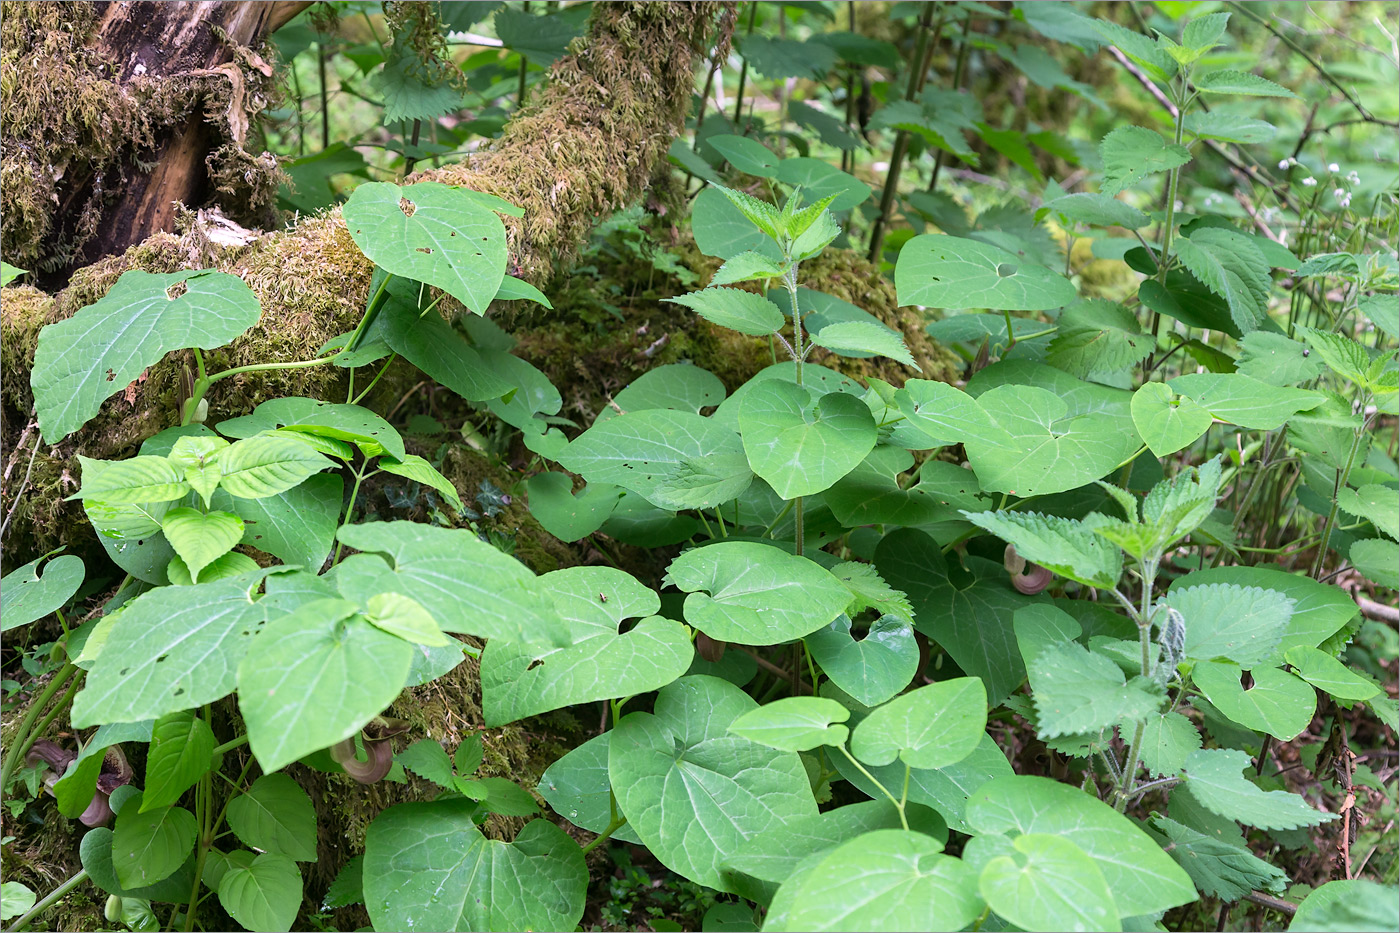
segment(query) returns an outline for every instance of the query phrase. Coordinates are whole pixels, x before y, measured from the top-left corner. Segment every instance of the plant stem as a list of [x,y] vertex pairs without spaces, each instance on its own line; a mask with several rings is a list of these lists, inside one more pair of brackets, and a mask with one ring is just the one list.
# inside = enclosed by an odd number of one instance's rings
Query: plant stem
[[[1158,278],[1159,284],[1164,284],[1167,272],[1167,264],[1173,233],[1175,208],[1180,170],[1180,165],[1170,169],[1165,221],[1163,230],[1161,254],[1159,258]],[[1187,107],[1183,101],[1185,76],[1182,79],[1183,89],[1176,102],[1176,115],[1174,137],[1174,143],[1180,147],[1184,134],[1184,121]],[[1155,335],[1160,316],[1154,312],[1153,333]]]
[[11,740],[10,747],[0,768],[0,789],[7,787],[14,772],[24,759],[33,743],[36,733],[33,727],[52,698],[79,669],[71,663],[66,663],[35,699],[26,712]]
[[1136,726],[1133,738],[1129,747],[1127,762],[1122,774],[1122,778],[1114,808],[1120,813],[1125,812],[1137,767],[1138,760],[1145,732],[1145,721],[1139,721]]
[[[366,475],[363,468],[355,472],[355,481],[352,488],[352,492],[347,505],[345,516],[345,525],[351,521],[359,490]],[[344,543],[338,540],[332,563],[333,566],[339,563]]]
[[[1336,520],[1340,490],[1346,487],[1363,436],[1367,436],[1368,420],[1354,432],[1354,437],[1345,467],[1337,473],[1329,513],[1323,525],[1322,536],[1311,575],[1314,579],[1318,579],[1324,566],[1332,532]],[[1368,397],[1363,399],[1362,411],[1369,401]]]
[[[951,88],[956,92],[960,92],[965,72],[966,63],[970,46],[968,36],[972,14],[968,12],[964,20]],[[935,191],[941,171],[947,156],[947,151],[940,148],[937,153],[929,184],[927,190],[931,192]]]
[[213,751],[211,757],[222,754],[247,744],[249,740],[247,733],[245,733],[227,742],[217,746]]
[[[904,803],[898,799],[878,780],[842,745],[836,745],[851,763],[878,789],[886,796],[897,809],[904,829],[908,830],[908,824],[906,816]],[[908,770],[906,770],[906,783],[908,776]]]
[[25,928],[29,922],[60,900],[78,885],[87,879],[88,875],[85,869],[80,869],[20,917],[8,929],[5,933],[15,933]]
[[317,41],[318,57],[319,81],[319,91],[321,107],[322,127],[322,151],[328,148],[330,139],[327,76],[327,61],[324,38]]
[[[736,130],[740,131],[742,117],[743,97],[747,77],[748,63],[746,57],[742,57],[741,70],[736,95],[734,119]],[[746,29],[746,35],[752,35],[754,28],[757,9],[757,0],[750,0],[750,14]]]
[[210,773],[206,771],[199,780],[196,792],[196,814],[200,827],[200,834],[197,841],[197,851],[190,897],[185,920],[185,933],[192,933],[198,904],[202,874],[208,852],[213,845],[211,815],[212,782]]
[[[796,385],[803,385],[803,344],[802,319],[797,294],[797,266],[785,255],[789,268],[784,277],[784,283],[790,298],[793,319],[794,337],[793,348]],[[804,556],[804,537],[805,529],[803,496],[798,496],[793,500],[795,525],[794,532],[795,554],[800,557]]]
[[626,816],[618,816],[613,818],[603,832],[596,837],[586,845],[582,847],[581,854],[585,856],[608,839],[619,829],[627,823]]
[[397,353],[391,353],[384,365],[368,386],[351,400],[351,404],[358,404],[373,388],[377,383],[385,374],[390,365],[397,359]]

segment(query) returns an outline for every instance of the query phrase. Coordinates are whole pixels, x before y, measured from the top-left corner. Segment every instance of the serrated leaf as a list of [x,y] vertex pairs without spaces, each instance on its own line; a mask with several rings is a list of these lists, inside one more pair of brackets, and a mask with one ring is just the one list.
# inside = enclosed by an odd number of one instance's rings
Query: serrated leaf
[[995,534],[1016,547],[1017,553],[1029,561],[1040,564],[1054,572],[1090,586],[1110,589],[1116,586],[1122,573],[1122,558],[1120,553],[1094,534],[1088,523],[1038,513],[1009,511],[971,513],[964,511],[963,515],[971,522]]
[[209,724],[190,711],[182,711],[162,716],[153,726],[146,766],[146,779],[141,807],[143,811],[172,805],[211,768],[213,750],[217,744]]
[[1174,244],[1175,253],[1189,271],[1215,294],[1226,302],[1235,326],[1243,333],[1257,329],[1266,316],[1267,305],[1272,282],[1269,263],[1249,238],[1234,231],[1213,227],[1194,230],[1189,237],[1177,239]]
[[1195,725],[1180,712],[1170,711],[1165,713],[1150,715],[1145,718],[1142,743],[1140,753],[1143,766],[1152,776],[1171,776],[1180,772],[1190,754],[1201,747],[1201,737]]
[[781,310],[771,302],[759,295],[738,289],[713,287],[665,300],[671,303],[680,304],[690,308],[711,323],[746,334],[758,336],[774,333],[782,329],[785,319]]
[[826,627],[809,634],[805,640],[813,658],[830,679],[859,702],[872,706],[885,702],[908,686],[917,670],[919,652],[910,623],[895,616],[885,615],[876,620],[860,640],[853,639],[851,618],[843,614]]
[[[991,909],[1021,929],[1118,931],[1122,929],[1112,894],[1095,861],[1078,846],[1069,840],[1046,834],[1028,833],[1016,837],[1010,843],[1017,856],[1002,854],[986,859],[980,874],[978,890]],[[978,848],[991,848],[987,841],[998,837],[979,837],[973,840],[973,857],[964,857],[976,865]]]
[[763,254],[751,251],[746,251],[726,260],[711,278],[710,286],[719,286],[760,279],[768,279],[783,276],[784,267]]
[[1395,589],[1400,588],[1400,571],[1396,571],[1400,563],[1400,547],[1395,542],[1380,538],[1358,540],[1352,544],[1348,551],[1348,556],[1353,565],[1363,576],[1381,585]]
[[882,615],[893,615],[912,624],[912,608],[906,596],[886,583],[872,564],[848,561],[830,567],[832,574],[842,581],[851,592],[853,599],[847,610],[848,615],[855,615],[865,609],[873,609]]
[[775,241],[781,240],[785,233],[785,225],[777,208],[742,191],[717,185],[713,186],[730,201],[749,222],[761,232]]
[[777,644],[799,638],[824,627],[845,609],[851,598],[850,590],[821,565],[766,544],[747,542],[722,542],[688,550],[671,562],[664,581],[688,593],[684,609],[686,621],[716,640],[751,645]]
[[1273,656],[1293,614],[1294,601],[1276,590],[1216,583],[1174,588],[1163,601],[1181,614],[1186,625],[1184,649],[1186,658],[1208,661],[1217,658],[1225,658],[1246,666],[1262,663]]
[[[96,416],[104,400],[122,391],[170,351],[194,347],[210,351],[232,341],[257,323],[261,315],[258,300],[249,287],[236,275],[208,270],[162,274],[133,270],[124,273],[102,299],[81,309],[70,318],[44,327],[39,335],[30,379],[43,440],[53,445]],[[174,297],[169,293],[183,282],[184,292]]]
[[1024,257],[979,241],[942,235],[924,234],[913,238],[901,248],[895,274],[899,304],[946,308],[986,308],[994,310],[1048,310],[1070,304],[1077,295],[1074,286],[1061,275],[1027,261]]
[[230,800],[227,809],[227,819],[230,827],[244,844],[261,851],[276,853],[294,861],[315,861],[317,857],[316,815],[310,797],[297,783],[285,774],[265,774],[257,779],[246,791]]
[[783,698],[766,704],[741,715],[728,726],[730,733],[771,748],[790,752],[805,751],[826,745],[843,746],[850,731],[842,723],[849,719],[850,712],[836,701],[820,697],[799,696]]
[[1283,791],[1264,791],[1244,777],[1242,771],[1251,765],[1248,754],[1236,749],[1219,748],[1195,750],[1188,758],[1184,771],[1185,785],[1195,800],[1212,813],[1261,829],[1295,829],[1317,825],[1336,819],[1336,815],[1315,810],[1300,796]]
[[822,492],[856,467],[873,448],[877,439],[876,425],[868,407],[860,400],[842,393],[831,393],[818,397],[802,386],[771,378],[754,385],[746,394],[739,409],[739,425],[745,453],[754,473],[765,479],[783,499]]
[[0,631],[8,631],[45,617],[64,606],[81,586],[86,572],[82,559],[74,555],[61,555],[48,560],[41,576],[37,568],[50,555],[45,555],[7,573],[0,584]]
[[886,328],[862,322],[840,322],[827,325],[812,335],[813,343],[839,353],[850,350],[887,357],[919,370],[917,365],[901,337]]
[[268,931],[289,931],[292,927],[301,904],[303,892],[300,870],[291,859],[277,853],[265,852],[257,855],[248,866],[236,865],[229,868],[220,881],[218,893],[220,903],[230,916],[246,929]]
[[1090,299],[1078,302],[1066,308],[1060,318],[1056,335],[1050,345],[1047,356],[1048,362],[1080,378],[1115,374],[1131,368],[1150,355],[1155,347],[1155,339],[1142,331],[1135,316],[1120,304],[1102,299]]
[[1104,165],[1101,193],[1112,196],[1134,186],[1148,176],[1176,168],[1191,161],[1190,153],[1185,147],[1170,142],[1156,131],[1136,126],[1124,126],[1111,131],[1100,143],[1100,152]]
[[775,262],[780,262],[783,257],[773,239],[755,226],[721,191],[721,186],[712,184],[698,194],[692,204],[691,221],[697,248],[706,255],[727,259],[746,251],[755,251],[768,256]]
[[446,789],[452,789],[454,776],[453,765],[447,754],[436,740],[428,738],[417,741],[394,756],[396,761],[406,769]]
[[1095,18],[1088,20],[1088,25],[1101,39],[1116,46],[1131,60],[1145,69],[1150,76],[1159,82],[1166,83],[1177,74],[1178,68],[1174,60],[1158,44],[1148,37],[1109,20]]
[[1063,642],[1043,649],[1029,667],[1030,682],[1038,720],[1038,734],[1043,738],[1097,731],[1124,719],[1141,720],[1155,713],[1164,698],[1160,690],[1152,681],[1139,677],[1126,682],[1123,672],[1113,660],[1093,652],[1074,642]]
[[1315,713],[1317,698],[1313,687],[1296,676],[1273,667],[1255,667],[1250,670],[1252,685],[1247,689],[1241,685],[1242,667],[1231,662],[1210,661],[1197,663],[1192,672],[1192,680],[1210,702],[1226,716],[1245,728],[1270,734],[1282,741],[1290,741],[1308,727]]
[[1371,361],[1364,348],[1354,340],[1344,335],[1300,326],[1295,329],[1318,355],[1327,367],[1347,380],[1369,387],[1371,381],[1366,377]]
[[1257,75],[1233,70],[1218,70],[1194,77],[1194,82],[1200,91],[1209,93],[1272,97],[1298,97],[1293,91]]
[[979,677],[964,677],[927,685],[899,696],[876,708],[853,729],[851,740],[852,754],[869,764],[886,765],[898,758],[912,767],[924,769],[943,768],[961,761],[977,747],[985,730],[986,720],[986,691]]
[[1191,877],[1194,884],[1203,894],[1231,902],[1236,901],[1256,890],[1281,893],[1289,879],[1283,871],[1257,857],[1246,848],[1223,841],[1161,815],[1154,814],[1147,825],[1165,838],[1163,847]]

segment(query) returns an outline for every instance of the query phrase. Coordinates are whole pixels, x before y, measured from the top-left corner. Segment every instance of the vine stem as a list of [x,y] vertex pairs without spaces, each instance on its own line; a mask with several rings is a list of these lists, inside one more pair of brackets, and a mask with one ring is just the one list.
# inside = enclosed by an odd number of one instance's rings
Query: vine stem
[[[793,351],[796,385],[803,385],[803,358],[804,354],[803,341],[802,320],[797,293],[797,264],[791,260],[791,256],[786,256],[789,268],[784,277],[784,283],[790,297],[794,331]],[[805,529],[803,496],[798,496],[793,499],[795,528],[794,532],[795,554],[800,557],[804,556],[804,539]]]
[[608,826],[597,837],[581,848],[581,854],[585,856],[608,839],[619,829],[627,823],[626,816],[617,816],[611,820]]
[[[1340,490],[1346,487],[1363,436],[1367,435],[1369,419],[1354,434],[1353,442],[1344,469],[1338,472],[1334,486],[1330,510],[1324,525],[1317,555],[1311,575],[1314,579],[1318,579],[1325,565],[1326,555],[1339,506],[1338,502]],[[1363,399],[1363,411],[1370,398]]]
[[66,663],[38,696],[26,712],[12,739],[10,749],[0,768],[0,788],[8,787],[10,781],[20,762],[24,761],[37,733],[34,727],[50,701],[78,670],[72,663]]
[[[905,803],[896,797],[877,779],[842,745],[836,745],[845,757],[877,788],[884,794],[897,809],[903,829],[908,830],[909,828],[905,811]],[[905,778],[906,784],[905,791],[906,795],[910,768],[906,763],[906,774]]]
[[5,933],[15,933],[25,928],[29,922],[60,900],[89,877],[86,869],[79,869],[76,873],[65,880],[62,884],[47,895],[24,914],[16,920],[14,924],[7,929]]

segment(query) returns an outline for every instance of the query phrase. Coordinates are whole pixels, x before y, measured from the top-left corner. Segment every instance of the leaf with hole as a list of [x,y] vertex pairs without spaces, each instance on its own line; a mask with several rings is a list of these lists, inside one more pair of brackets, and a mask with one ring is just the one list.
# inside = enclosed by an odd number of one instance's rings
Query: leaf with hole
[[1267,733],[1285,742],[1290,741],[1308,727],[1316,710],[1317,698],[1313,687],[1299,677],[1276,668],[1257,666],[1250,670],[1252,685],[1246,689],[1241,682],[1242,667],[1232,662],[1209,661],[1197,663],[1192,672],[1192,680],[1210,702],[1226,716],[1245,728]]

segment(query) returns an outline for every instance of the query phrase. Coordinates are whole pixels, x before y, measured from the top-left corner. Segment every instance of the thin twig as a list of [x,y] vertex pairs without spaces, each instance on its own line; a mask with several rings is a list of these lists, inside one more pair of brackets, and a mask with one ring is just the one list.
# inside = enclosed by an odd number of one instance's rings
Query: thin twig
[[0,525],[0,540],[3,538],[17,509],[23,495],[28,485],[39,446],[42,442],[42,435],[36,434],[34,444],[23,479],[15,493],[13,502],[4,520]]

